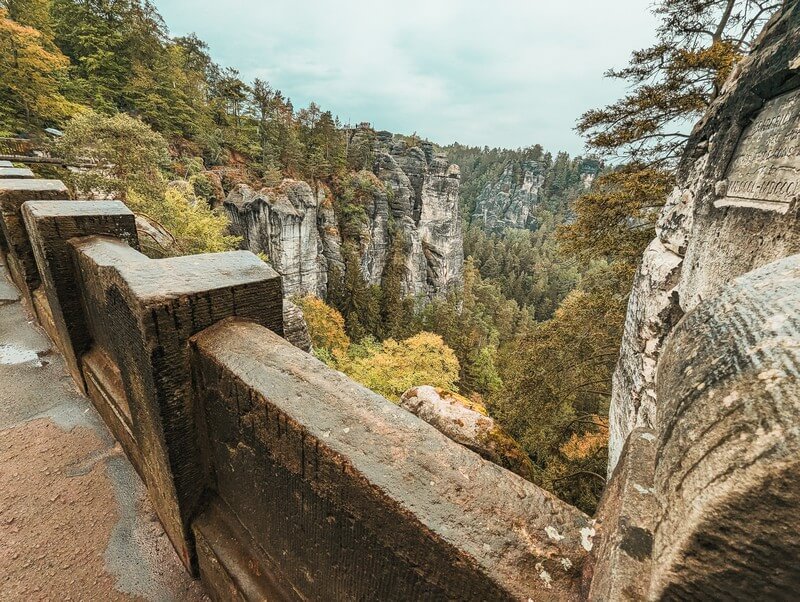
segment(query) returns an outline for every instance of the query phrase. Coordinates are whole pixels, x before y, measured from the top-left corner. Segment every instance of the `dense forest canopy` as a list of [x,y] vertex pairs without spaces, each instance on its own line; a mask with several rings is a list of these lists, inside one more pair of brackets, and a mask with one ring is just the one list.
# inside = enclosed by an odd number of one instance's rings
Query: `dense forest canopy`
[[[655,218],[671,186],[673,171],[687,136],[686,127],[714,100],[739,57],[748,51],[763,24],[782,3],[778,0],[687,0],[657,2],[653,9],[661,21],[654,46],[634,52],[628,66],[608,72],[631,85],[621,100],[583,115],[577,124],[593,154],[612,162],[589,184],[586,167],[591,160],[593,177],[602,162],[548,152],[539,145],[513,150],[452,145],[439,147],[461,170],[460,195],[466,257],[462,287],[424,303],[401,294],[403,240],[394,237],[381,286],[367,284],[360,272],[365,200],[384,184],[372,174],[373,148],[370,137],[355,139],[333,114],[313,103],[298,110],[287,96],[263,80],[244,81],[235,69],[216,64],[206,43],[194,35],[172,37],[153,3],[145,0],[0,0],[0,136],[26,136],[70,161],[91,161],[101,169],[59,175],[81,196],[100,192],[123,199],[147,224],[145,247],[154,255],[226,250],[239,245],[218,205],[235,185],[276,186],[285,178],[301,179],[331,195],[342,233],[343,273],[335,275],[326,300],[301,298],[318,357],[396,401],[406,387],[425,383],[456,390],[481,402],[526,451],[535,465],[537,482],[590,512],[603,488],[611,375],[618,351],[630,283],[643,249],[653,235]],[[514,186],[532,164],[541,178],[525,227],[490,231],[473,219],[478,203],[506,173]],[[55,144],[42,132],[49,126],[66,132]],[[414,147],[422,142],[413,135],[395,137]]]

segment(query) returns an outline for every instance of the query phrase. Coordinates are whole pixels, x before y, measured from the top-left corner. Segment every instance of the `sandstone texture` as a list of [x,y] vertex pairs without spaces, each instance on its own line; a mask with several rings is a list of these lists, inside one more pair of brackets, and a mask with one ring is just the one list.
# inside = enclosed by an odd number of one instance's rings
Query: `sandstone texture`
[[795,522],[800,502],[800,255],[793,255],[737,278],[712,299],[704,301],[678,324],[663,351],[657,375],[658,434],[654,488],[662,513],[655,529],[651,594],[652,599],[788,599],[800,589],[800,572],[796,562],[800,548]]
[[[271,563],[251,557],[249,572],[269,575],[258,580],[266,587],[271,579],[289,586],[303,599],[416,600],[579,600],[578,579],[591,544],[591,523],[584,514],[527,481],[479,457],[412,414],[338,373],[259,325],[230,319],[196,335],[192,345],[198,378],[193,385],[202,405],[208,431],[207,452],[215,477],[213,489],[216,499],[194,522],[200,565],[206,575],[224,576],[226,564],[248,565],[239,559],[242,554],[265,554]],[[221,524],[230,533],[242,532],[249,540],[236,551],[224,542],[239,539],[221,533]]]
[[238,185],[226,198],[224,206],[231,220],[233,233],[243,237],[243,247],[257,254],[263,253],[270,264],[282,277],[283,289],[286,296],[310,294],[321,296],[325,294],[327,281],[327,267],[323,251],[322,239],[317,229],[318,197],[307,183],[293,180],[284,180],[278,188],[256,191],[244,184]]
[[[360,274],[369,285],[380,285],[384,276],[391,243],[396,237],[401,241],[404,269],[402,289],[404,294],[429,298],[440,295],[461,284],[463,275],[463,239],[459,203],[459,170],[442,155],[434,154],[430,143],[411,146],[387,132],[376,133],[365,125],[349,133],[351,143],[368,147],[374,161],[367,170],[368,177],[375,178],[376,185],[368,198],[359,200],[368,219],[358,232],[349,234],[358,246]],[[345,269],[342,248],[345,236],[340,229],[341,217],[337,213],[338,204],[333,192],[322,187],[315,191],[305,182],[286,179],[276,188],[256,191],[245,185],[239,185],[225,198],[224,207],[232,223],[232,231],[244,238],[243,247],[266,257],[271,266],[281,275],[286,297],[310,294],[325,298],[331,277],[341,278]]]
[[732,279],[775,260],[800,252],[799,183],[795,174],[798,162],[796,141],[800,125],[800,62],[800,10],[791,4],[763,32],[753,53],[739,64],[713,105],[692,133],[678,173],[678,185],[661,213],[656,229],[657,237],[646,251],[631,294],[621,352],[614,378],[610,418],[610,471],[614,468],[627,435],[638,426],[654,428],[658,405],[655,393],[655,368],[664,346],[680,317],[694,308],[704,299],[712,298]]
[[[388,132],[380,132],[375,143],[375,173],[389,191],[388,205],[384,210],[383,203],[376,199],[373,222],[381,223],[385,220],[387,225],[380,228],[378,239],[389,238],[388,234],[401,237],[405,244],[406,270],[403,293],[410,295],[436,296],[461,285],[463,278],[463,238],[459,204],[460,171],[457,165],[451,165],[443,154],[434,154],[432,145],[424,142],[417,146],[410,146],[404,141],[394,141]],[[373,268],[367,281],[379,281],[377,271]],[[392,233],[387,228],[390,221],[396,225],[396,231]]]
[[639,428],[633,431],[628,439],[614,474],[604,492],[596,513],[596,544],[592,550],[592,563],[586,565],[591,568],[586,576],[591,585],[588,599],[594,601],[636,601],[648,599],[655,527],[659,511],[653,484],[657,437],[653,431]]
[[312,343],[308,327],[302,309],[290,300],[285,298],[283,299],[283,319],[284,337],[297,348],[310,353],[312,350]]
[[451,439],[477,453],[485,459],[514,472],[529,480],[533,479],[533,466],[525,452],[486,412],[484,408],[457,394],[429,386],[420,386],[407,390],[401,398],[399,405],[433,426]]
[[501,231],[507,228],[531,228],[535,225],[531,211],[539,202],[540,192],[545,180],[545,167],[540,161],[523,161],[519,175],[515,174],[515,163],[509,163],[497,180],[486,185],[477,198],[472,220],[481,224],[484,229],[492,231]]

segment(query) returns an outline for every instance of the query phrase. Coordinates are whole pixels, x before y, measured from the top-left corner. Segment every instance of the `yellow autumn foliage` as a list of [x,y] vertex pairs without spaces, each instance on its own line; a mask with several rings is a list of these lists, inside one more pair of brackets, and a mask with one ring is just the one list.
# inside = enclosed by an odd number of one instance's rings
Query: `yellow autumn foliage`
[[592,432],[586,432],[581,434],[573,433],[569,440],[561,446],[560,450],[569,460],[574,461],[586,459],[591,457],[599,451],[607,447],[608,443],[608,433],[607,429],[599,429],[598,431]]
[[344,327],[344,319],[340,312],[326,304],[324,301],[313,295],[309,295],[295,300],[298,306],[302,309],[309,331],[313,346],[315,350],[330,354],[334,358],[344,358],[351,344]]
[[[398,402],[403,393],[413,386],[430,385],[446,391],[452,395],[457,395],[455,384],[459,376],[459,363],[452,349],[445,344],[441,336],[428,332],[423,332],[402,341],[387,339],[381,342],[368,337],[356,344],[352,343],[345,330],[345,322],[341,313],[313,295],[294,300],[304,312],[315,353],[318,358],[393,402]],[[486,408],[458,395],[466,406],[486,415]]]
[[343,367],[345,373],[393,402],[398,402],[402,394],[412,386],[429,385],[443,389],[454,390],[459,374],[459,363],[453,351],[444,342],[440,336],[429,332],[423,332],[399,342],[388,338],[370,355],[349,360]]
[[60,51],[47,41],[44,35],[37,29],[23,25],[9,18],[7,9],[0,8],[0,92],[0,101],[17,105],[22,109],[27,121],[46,119],[51,120],[65,118],[79,110],[80,106],[67,100],[60,92],[62,81],[70,62]]
[[174,254],[189,254],[219,252],[235,249],[240,239],[228,234],[228,217],[212,209],[203,201],[192,198],[185,190],[178,186],[170,186],[165,189],[162,197],[150,197],[130,191],[125,203],[134,211],[157,221],[169,231],[175,240]]

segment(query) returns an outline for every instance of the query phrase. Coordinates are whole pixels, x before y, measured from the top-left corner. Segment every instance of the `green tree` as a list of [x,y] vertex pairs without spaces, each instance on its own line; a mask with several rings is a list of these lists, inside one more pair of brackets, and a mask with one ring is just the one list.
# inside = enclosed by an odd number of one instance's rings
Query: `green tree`
[[173,245],[169,248],[158,251],[159,254],[185,255],[189,254],[222,252],[236,249],[241,239],[228,234],[229,221],[226,216],[213,210],[205,203],[195,197],[188,182],[182,181],[169,184],[160,197],[152,197],[131,191],[126,201],[130,209],[143,217],[156,221],[158,225],[166,229],[174,239]]
[[638,165],[628,165],[601,175],[590,192],[577,199],[574,206],[576,217],[575,221],[561,227],[559,235],[563,250],[580,257],[584,260],[601,259],[623,262],[633,268],[637,265],[643,250],[655,234],[655,220],[672,183],[672,176],[663,170],[646,168]]
[[607,72],[609,77],[625,81],[631,90],[623,98],[604,108],[587,111],[579,120],[577,129],[585,135],[589,146],[605,154],[614,155],[653,167],[670,168],[681,154],[687,138],[686,125],[699,118],[717,96],[736,62],[748,52],[764,24],[775,12],[788,4],[787,0],[661,0],[653,6],[653,12],[660,20],[656,42],[650,47],[634,52],[628,66]]
[[58,141],[56,149],[60,156],[75,163],[90,162],[97,164],[97,169],[73,173],[69,179],[80,195],[89,197],[98,193],[125,201],[131,192],[143,197],[155,198],[163,195],[165,184],[163,170],[168,167],[169,157],[167,144],[163,137],[140,120],[124,114],[108,116],[88,111],[71,120],[65,129],[63,137]]
[[626,306],[626,297],[622,293],[628,274],[613,266],[601,268],[584,283],[584,289],[571,292],[549,320],[532,327],[527,335],[514,341],[501,352],[500,370],[503,386],[490,399],[488,408],[508,432],[522,445],[538,468],[536,482],[591,513],[604,487],[605,445],[598,446],[590,457],[570,458],[561,450],[573,436],[601,435],[607,439],[606,419],[610,394],[611,375],[616,361]]

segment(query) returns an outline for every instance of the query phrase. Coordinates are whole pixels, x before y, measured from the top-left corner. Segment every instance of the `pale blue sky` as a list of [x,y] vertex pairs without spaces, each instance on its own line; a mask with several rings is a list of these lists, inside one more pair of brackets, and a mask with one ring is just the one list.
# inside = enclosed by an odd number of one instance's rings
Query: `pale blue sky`
[[548,149],[582,153],[583,143],[572,128],[581,112],[614,100],[626,91],[621,83],[602,78],[607,68],[625,65],[631,51],[651,43],[656,25],[647,0],[618,0],[602,3],[591,0],[369,0],[154,0],[174,36],[194,32],[209,44],[212,57],[223,66],[237,67],[247,82],[258,76],[284,92],[298,108],[313,100],[338,115],[343,122],[369,121],[378,129],[417,134],[443,144],[451,142],[515,148],[540,143]]

